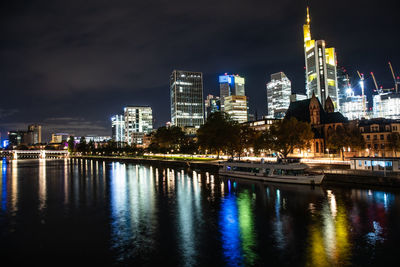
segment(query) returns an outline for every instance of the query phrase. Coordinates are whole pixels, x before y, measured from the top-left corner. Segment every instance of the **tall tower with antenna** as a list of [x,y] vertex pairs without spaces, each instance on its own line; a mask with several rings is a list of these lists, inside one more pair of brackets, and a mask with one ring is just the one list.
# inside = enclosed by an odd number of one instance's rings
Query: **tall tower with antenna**
[[309,5],[307,8],[306,24],[303,25],[304,41],[305,67],[306,89],[306,93],[309,99],[314,94],[320,101],[323,107],[328,96],[332,99],[335,109],[339,109],[338,87],[337,82],[337,63],[335,49],[334,47],[328,48],[324,40],[316,40],[312,39],[311,30],[311,22]]

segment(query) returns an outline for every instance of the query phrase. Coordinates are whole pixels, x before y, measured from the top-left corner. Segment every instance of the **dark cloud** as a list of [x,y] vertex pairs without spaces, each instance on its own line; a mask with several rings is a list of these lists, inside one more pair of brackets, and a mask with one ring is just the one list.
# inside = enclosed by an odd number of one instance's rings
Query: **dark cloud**
[[[304,21],[305,5],[303,1],[284,0],[278,1],[226,1],[110,1],[100,0],[78,1],[49,1],[3,1],[0,5],[0,63],[0,86],[2,94],[0,108],[7,110],[17,109],[21,111],[2,118],[2,131],[7,130],[4,123],[44,122],[49,116],[81,118],[98,123],[104,128],[104,134],[109,132],[109,119],[112,114],[121,112],[124,104],[150,104],[153,108],[157,127],[169,120],[169,75],[174,68],[204,72],[206,93],[218,93],[217,75],[226,72],[238,73],[246,78],[246,89],[250,99],[250,109],[264,115],[266,108],[265,85],[271,73],[283,70],[292,81],[295,92],[304,91],[302,28]],[[385,69],[389,58],[400,68],[400,56],[395,43],[398,24],[394,17],[394,1],[380,1],[379,6],[372,1],[355,2],[339,0],[329,4],[328,10],[324,1],[312,2],[312,28],[315,38],[324,39],[337,48],[339,64],[366,72],[374,70],[382,83],[390,83],[390,73]]]

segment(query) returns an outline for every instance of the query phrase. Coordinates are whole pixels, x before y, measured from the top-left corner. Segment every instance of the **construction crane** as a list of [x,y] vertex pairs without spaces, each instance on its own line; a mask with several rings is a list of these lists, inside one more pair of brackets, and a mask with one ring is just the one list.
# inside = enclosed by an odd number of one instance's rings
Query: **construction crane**
[[397,94],[398,92],[398,83],[399,83],[396,78],[391,62],[389,61],[388,63],[393,77],[395,85],[395,90]]
[[380,91],[377,84],[376,79],[373,72],[370,72],[371,75],[373,79],[376,89],[376,90],[379,94]]
[[359,74],[361,73],[357,70],[358,75],[360,78],[360,84],[362,91],[362,97],[363,113],[364,117],[366,117],[366,105],[364,91],[364,74]]

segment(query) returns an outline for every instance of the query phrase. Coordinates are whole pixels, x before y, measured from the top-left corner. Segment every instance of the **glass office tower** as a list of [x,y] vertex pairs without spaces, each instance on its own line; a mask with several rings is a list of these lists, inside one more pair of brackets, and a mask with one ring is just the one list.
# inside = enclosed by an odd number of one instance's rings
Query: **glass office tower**
[[268,113],[267,118],[275,118],[279,119],[284,117],[288,108],[290,104],[291,88],[291,82],[282,71],[271,75],[271,81],[267,85],[267,107]]
[[307,7],[307,23],[303,26],[304,38],[305,66],[306,64],[306,90],[308,98],[311,98],[313,93],[320,101],[323,107],[325,105],[325,101],[329,95],[335,105],[335,109],[339,109],[339,104],[337,80],[337,63],[335,51],[335,48],[327,48],[324,40],[312,40],[311,35],[309,10]]
[[203,92],[203,77],[201,72],[195,72],[175,70],[171,73],[170,82],[171,112],[171,124],[175,126],[199,128],[204,122]]
[[152,108],[148,106],[128,106],[124,108],[124,116],[125,132],[124,130],[125,141],[129,144],[135,143],[138,144],[142,144],[142,139],[137,137],[139,135],[143,137],[146,134],[150,133],[153,129],[153,123]]

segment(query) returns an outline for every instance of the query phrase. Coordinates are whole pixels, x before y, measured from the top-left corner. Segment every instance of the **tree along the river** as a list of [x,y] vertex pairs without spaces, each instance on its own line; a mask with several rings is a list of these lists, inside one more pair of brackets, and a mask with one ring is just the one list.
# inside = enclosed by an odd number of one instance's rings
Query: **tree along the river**
[[68,152],[72,153],[73,152],[75,151],[75,145],[74,138],[73,136],[69,136],[68,141]]
[[327,145],[326,143],[327,148],[334,151],[339,153],[342,159],[344,159],[344,153],[345,149],[350,148],[353,150],[362,149],[365,147],[365,142],[362,136],[357,127],[343,126],[340,125],[328,132]]
[[233,121],[229,116],[229,115],[223,112],[215,112],[210,115],[207,119],[206,123],[200,127],[197,132],[198,142],[199,147],[207,154],[209,152],[213,152],[217,153],[219,160],[220,152],[223,151],[228,151],[232,156],[236,149],[232,146],[238,142],[239,142],[239,135],[240,129],[237,122]]
[[393,132],[388,135],[388,139],[389,143],[388,144],[390,149],[392,149],[394,156],[397,157],[397,151],[399,151],[400,149],[400,134],[396,132]]
[[153,136],[151,145],[149,146],[149,150],[153,152],[158,152],[165,153],[169,152],[173,153],[180,152],[181,147],[185,145],[186,138],[184,133],[181,128],[176,126],[168,127],[164,127],[157,128],[157,130]]
[[268,138],[272,141],[272,146],[274,150],[282,154],[286,158],[288,154],[292,152],[295,148],[300,149],[304,149],[310,147],[311,142],[310,141],[314,138],[314,134],[309,123],[299,121],[293,117],[289,119],[285,119],[278,121],[271,125],[269,134],[272,135]]
[[237,140],[235,140],[236,142],[233,146],[235,151],[238,155],[240,161],[240,159],[242,154],[246,152],[250,152],[248,151],[255,146],[257,137],[257,134],[255,130],[247,125],[241,124],[242,125],[238,125],[238,129],[235,130],[235,133],[238,134]]

